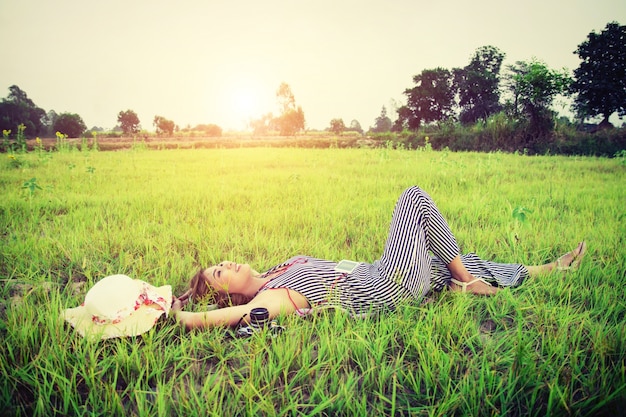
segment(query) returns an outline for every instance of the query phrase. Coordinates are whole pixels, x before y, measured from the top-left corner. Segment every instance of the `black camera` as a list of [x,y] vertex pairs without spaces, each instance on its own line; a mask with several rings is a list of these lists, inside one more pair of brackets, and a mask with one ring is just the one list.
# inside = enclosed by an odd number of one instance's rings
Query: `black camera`
[[249,318],[249,324],[238,328],[235,333],[237,337],[249,337],[256,333],[261,332],[266,328],[267,328],[272,336],[281,333],[284,329],[284,327],[279,325],[274,321],[270,321],[268,309],[260,307],[261,308],[254,308],[250,311]]

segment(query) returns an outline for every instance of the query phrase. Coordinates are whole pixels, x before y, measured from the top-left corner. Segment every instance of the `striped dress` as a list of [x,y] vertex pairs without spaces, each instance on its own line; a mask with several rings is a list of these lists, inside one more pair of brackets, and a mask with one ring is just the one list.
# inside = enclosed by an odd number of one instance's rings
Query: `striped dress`
[[[326,304],[341,307],[357,315],[370,313],[386,309],[394,309],[399,302],[412,298],[419,300],[430,291],[439,291],[450,284],[451,275],[446,266],[459,254],[459,247],[447,223],[428,194],[417,187],[410,187],[403,192],[396,203],[387,240],[381,258],[373,263],[360,263],[351,274],[335,272],[336,262],[305,256],[296,256],[268,270],[264,275],[275,275],[260,291],[279,288],[286,288],[304,295],[312,307]],[[528,274],[527,268],[519,264],[502,264],[482,260],[474,254],[461,255],[462,262],[473,276],[483,278],[495,285],[506,287],[520,285]]]

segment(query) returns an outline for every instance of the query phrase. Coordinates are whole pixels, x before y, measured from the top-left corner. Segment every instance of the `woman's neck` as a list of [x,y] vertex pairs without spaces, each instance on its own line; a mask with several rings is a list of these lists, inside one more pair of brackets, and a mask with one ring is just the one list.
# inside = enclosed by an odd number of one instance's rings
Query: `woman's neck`
[[246,287],[246,294],[242,294],[250,297],[254,297],[264,286],[271,278],[264,277],[260,275],[255,276],[251,276],[249,283]]

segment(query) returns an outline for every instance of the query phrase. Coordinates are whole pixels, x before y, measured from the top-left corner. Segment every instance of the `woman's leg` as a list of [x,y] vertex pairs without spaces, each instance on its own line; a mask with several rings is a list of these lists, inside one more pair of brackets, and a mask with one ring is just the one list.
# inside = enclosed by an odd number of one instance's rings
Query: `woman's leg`
[[[476,254],[471,253],[461,256],[455,265],[449,265],[445,268],[441,268],[441,262],[434,260],[435,289],[440,290],[449,285],[452,290],[462,290],[476,294],[483,295],[492,295],[499,291],[499,287],[515,287],[520,285],[529,275],[528,269],[523,265],[516,263],[499,263],[490,261],[486,261],[480,258]],[[464,287],[463,283],[472,283]]]
[[[510,264],[485,261],[474,254],[462,255],[459,260],[455,260],[447,266],[440,260],[435,257],[432,261],[432,286],[434,290],[439,291],[450,285],[453,290],[461,289],[461,286],[451,283],[451,278],[461,281],[452,274],[458,276],[469,273],[471,277],[480,278],[500,287],[515,287],[520,285],[526,278],[548,273],[557,270],[566,270],[575,268],[580,262],[586,250],[586,242],[582,242],[574,249],[553,262],[542,265],[532,266],[526,266],[519,264]],[[467,292],[486,295],[495,293],[498,288],[489,286],[479,281],[466,287]]]
[[[417,298],[426,294],[431,288],[441,289],[446,285],[451,285],[453,289],[459,289],[458,285],[451,283],[451,278],[461,282],[473,282],[478,276],[500,286],[517,286],[528,276],[532,276],[559,268],[563,269],[579,261],[584,254],[586,247],[584,241],[573,251],[563,256],[556,261],[547,265],[525,267],[519,264],[503,264],[485,261],[472,254],[459,257],[459,247],[447,223],[428,194],[417,187],[410,187],[401,194],[395,207],[384,252],[379,262],[383,276],[398,282]],[[496,293],[499,289],[480,280],[467,287],[468,292],[487,295]],[[436,256],[434,260],[430,255],[430,251]]]
[[[462,262],[460,256],[457,256],[452,262],[446,265],[451,275],[455,280],[468,283],[473,281],[476,279],[468,270]],[[467,292],[469,292],[480,295],[492,295],[499,291],[499,288],[485,283],[481,281],[476,281],[467,287]],[[450,283],[453,290],[461,289],[461,287],[454,283]]]
[[447,223],[428,194],[417,187],[411,187],[403,192],[396,203],[384,252],[379,262],[383,276],[398,282],[416,297],[421,297],[431,289],[431,252],[454,270],[454,276],[461,280],[469,279],[465,273],[463,265],[459,265],[459,247]]

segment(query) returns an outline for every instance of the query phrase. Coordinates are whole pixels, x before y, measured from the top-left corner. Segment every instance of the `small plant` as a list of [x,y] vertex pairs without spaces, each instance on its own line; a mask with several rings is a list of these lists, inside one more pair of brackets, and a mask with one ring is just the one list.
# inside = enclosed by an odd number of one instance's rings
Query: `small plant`
[[532,214],[532,210],[529,209],[522,206],[518,206],[513,210],[512,215],[513,218],[521,223],[525,223],[527,214]]
[[520,225],[525,225],[527,221],[527,216],[531,214],[532,210],[522,206],[517,206],[512,211],[512,216],[514,220],[513,228],[510,234],[510,244],[514,249],[520,241]]
[[28,192],[30,198],[31,197],[32,198],[37,190],[41,190],[42,189],[37,183],[37,181],[35,177],[34,177],[29,180],[24,182],[21,188],[27,192]]
[[432,151],[432,145],[428,136],[425,136],[424,140],[425,144],[424,145],[423,150],[428,152]]
[[21,152],[25,153],[27,150],[27,146],[24,132],[26,128],[27,127],[23,124],[19,124],[16,139],[17,143],[17,147],[19,148]]
[[45,148],[42,140],[38,136],[35,140],[35,144],[34,149],[40,161],[48,160],[51,158],[51,154],[47,152]]
[[132,150],[137,151],[143,151],[148,149],[148,147],[144,141],[143,140],[139,141],[135,140],[137,139],[135,138],[131,147]]
[[56,147],[58,151],[60,151],[65,150],[65,151],[69,150],[69,144],[67,140],[68,135],[62,133],[58,131],[56,133]]
[[616,152],[614,156],[618,159],[620,164],[624,166],[626,166],[626,150],[623,150]]
[[94,174],[96,169],[96,168],[92,166],[88,166],[86,169],[87,173],[92,174]]
[[96,151],[98,151],[98,141],[97,136],[98,138],[98,132],[94,131],[91,132],[92,136],[92,143],[91,150]]
[[23,164],[23,162],[14,154],[12,153],[7,155],[8,158],[12,167],[16,168],[20,168]]
[[2,146],[4,150],[9,151],[11,146],[10,142],[10,138],[11,130],[4,129],[2,132],[3,138],[2,142]]

